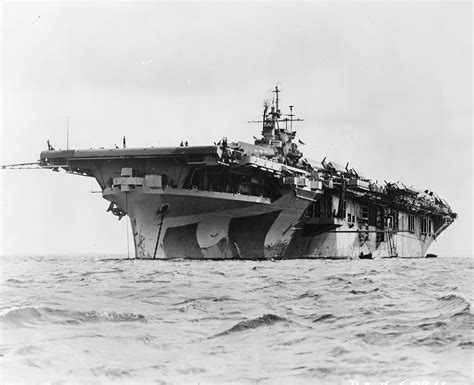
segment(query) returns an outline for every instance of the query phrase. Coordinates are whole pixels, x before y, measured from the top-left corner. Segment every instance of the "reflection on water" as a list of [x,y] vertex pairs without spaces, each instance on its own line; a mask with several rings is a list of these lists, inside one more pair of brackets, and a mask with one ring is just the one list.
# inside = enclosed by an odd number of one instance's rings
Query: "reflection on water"
[[340,261],[308,260],[268,262],[242,261],[142,261],[81,256],[77,257],[3,257],[0,322],[3,331],[0,358],[2,362],[1,381],[5,383],[77,382],[102,383],[116,382],[135,383],[283,383],[346,384],[368,381],[372,384],[388,381],[392,384],[428,381],[428,383],[465,384],[472,382],[473,317],[471,280],[473,265],[470,259],[407,259]]

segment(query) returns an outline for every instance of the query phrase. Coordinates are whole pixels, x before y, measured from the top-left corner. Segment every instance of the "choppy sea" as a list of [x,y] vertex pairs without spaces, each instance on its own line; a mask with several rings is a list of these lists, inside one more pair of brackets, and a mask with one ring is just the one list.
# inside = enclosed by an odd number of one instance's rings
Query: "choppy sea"
[[393,384],[414,385],[473,384],[473,259],[449,258],[427,259],[250,261],[152,261],[93,256],[17,257],[2,257],[0,377],[0,383],[49,383],[206,384],[211,383],[276,384]]

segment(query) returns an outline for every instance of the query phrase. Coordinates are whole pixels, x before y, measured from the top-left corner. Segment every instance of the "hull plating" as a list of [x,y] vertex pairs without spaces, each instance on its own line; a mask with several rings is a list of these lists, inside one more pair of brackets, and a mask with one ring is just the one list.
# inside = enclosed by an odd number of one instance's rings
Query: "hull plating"
[[219,193],[207,193],[199,191],[174,189],[153,189],[142,187],[124,193],[118,188],[108,188],[104,190],[104,198],[114,203],[128,215],[131,222],[134,240],[136,257],[142,259],[163,259],[180,258],[203,259],[338,258],[357,258],[370,255],[374,258],[393,257],[423,257],[432,241],[433,236],[426,236],[421,239],[413,234],[405,232],[386,233],[382,241],[377,236],[377,228],[369,226],[364,228],[367,232],[362,240],[358,226],[337,218],[313,219],[310,227],[303,213],[309,202],[295,197],[294,191],[289,191],[281,198],[271,204],[266,200],[242,195]]

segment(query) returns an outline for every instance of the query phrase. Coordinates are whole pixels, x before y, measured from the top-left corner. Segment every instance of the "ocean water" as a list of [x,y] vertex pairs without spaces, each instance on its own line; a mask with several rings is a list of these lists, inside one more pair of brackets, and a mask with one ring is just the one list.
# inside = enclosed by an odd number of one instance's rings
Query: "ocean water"
[[393,384],[416,385],[473,384],[473,364],[472,259],[449,258],[427,259],[253,261],[151,261],[92,256],[6,257],[2,258],[0,383],[50,383],[205,384],[209,383],[304,384]]

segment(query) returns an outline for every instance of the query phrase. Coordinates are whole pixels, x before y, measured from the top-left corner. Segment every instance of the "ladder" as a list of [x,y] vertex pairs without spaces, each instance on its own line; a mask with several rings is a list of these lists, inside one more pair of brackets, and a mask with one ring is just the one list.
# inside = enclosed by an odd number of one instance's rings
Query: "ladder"
[[390,256],[393,257],[398,257],[398,255],[395,243],[393,239],[393,234],[391,233],[387,233],[388,243],[390,251]]

